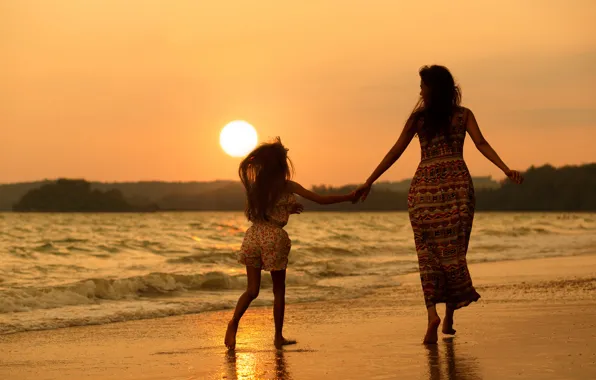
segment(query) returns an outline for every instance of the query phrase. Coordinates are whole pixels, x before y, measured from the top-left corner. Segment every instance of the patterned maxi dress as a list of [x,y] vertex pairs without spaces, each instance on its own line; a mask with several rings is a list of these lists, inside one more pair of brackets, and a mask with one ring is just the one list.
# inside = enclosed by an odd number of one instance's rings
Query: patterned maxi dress
[[[439,303],[444,303],[454,309],[466,306],[480,298],[474,287],[467,267],[466,256],[473,223],[475,200],[472,180],[463,158],[463,146],[466,135],[465,119],[466,111],[462,108],[456,113],[447,139],[442,135],[436,136],[430,140],[419,134],[421,149],[421,161],[417,169],[408,194],[408,208],[418,257],[420,274],[425,301],[427,308]],[[421,118],[418,122],[418,131],[425,121]]]
[[259,221],[253,222],[252,226],[247,230],[238,256],[238,261],[246,266],[249,266],[266,271],[272,271],[285,270],[287,267],[289,254],[291,247],[291,241],[287,233],[283,228],[287,223],[293,207],[296,203],[296,199],[294,195],[290,193],[284,193],[276,204],[268,213],[268,221]]

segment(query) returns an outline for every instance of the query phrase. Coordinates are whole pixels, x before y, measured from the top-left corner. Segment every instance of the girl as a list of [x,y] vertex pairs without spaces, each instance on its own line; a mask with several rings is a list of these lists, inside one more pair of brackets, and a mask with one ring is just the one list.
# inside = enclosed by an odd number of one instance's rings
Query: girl
[[230,350],[235,348],[237,330],[240,319],[251,303],[259,294],[261,275],[261,270],[270,271],[272,279],[274,298],[275,347],[280,348],[284,345],[297,343],[283,337],[282,333],[285,305],[285,286],[286,270],[291,243],[287,233],[283,228],[287,223],[291,213],[299,214],[303,210],[303,206],[295,201],[294,193],[319,204],[330,204],[342,202],[353,201],[355,194],[322,196],[307,190],[300,185],[290,180],[293,172],[293,167],[287,155],[287,151],[278,137],[274,142],[261,145],[250,153],[240,164],[239,175],[246,191],[247,199],[246,216],[253,224],[246,232],[239,256],[239,262],[246,266],[247,280],[247,289],[239,298],[234,314],[228,325],[225,337],[225,344]]

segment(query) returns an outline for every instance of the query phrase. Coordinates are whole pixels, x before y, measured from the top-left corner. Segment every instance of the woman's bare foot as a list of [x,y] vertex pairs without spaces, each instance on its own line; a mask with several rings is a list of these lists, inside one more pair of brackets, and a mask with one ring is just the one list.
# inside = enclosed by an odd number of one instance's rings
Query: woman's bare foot
[[295,340],[290,340],[286,339],[282,336],[278,337],[276,337],[274,341],[274,344],[277,349],[281,349],[283,346],[288,345],[292,345],[297,343],[297,341]]
[[451,318],[445,317],[443,324],[442,330],[443,334],[451,335],[455,335],[456,331],[457,330],[453,329],[453,319]]
[[429,320],[426,334],[424,338],[423,344],[436,344],[438,340],[438,328],[441,322],[441,320],[437,315],[437,317],[430,320]]
[[236,339],[236,335],[238,327],[238,323],[233,320],[231,320],[228,324],[227,331],[226,331],[224,343],[229,350],[233,350],[235,349]]

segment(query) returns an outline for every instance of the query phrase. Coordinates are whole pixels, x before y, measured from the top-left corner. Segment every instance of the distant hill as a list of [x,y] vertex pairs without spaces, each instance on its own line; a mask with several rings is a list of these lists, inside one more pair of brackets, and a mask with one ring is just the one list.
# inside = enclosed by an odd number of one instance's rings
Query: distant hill
[[506,211],[510,210],[537,211],[596,211],[596,163],[578,166],[567,166],[558,168],[548,165],[540,167],[531,167],[525,173],[525,181],[523,185],[519,186],[507,181],[500,188],[479,192],[477,206],[481,210]]
[[[143,206],[156,203],[165,209],[186,209],[190,210],[207,209],[216,209],[220,204],[223,209],[230,209],[232,204],[237,205],[239,201],[228,201],[220,199],[215,200],[218,190],[225,191],[236,197],[244,191],[239,181],[219,180],[207,182],[176,182],[154,181],[102,183],[103,182],[91,182],[91,188],[103,191],[114,190],[119,190],[129,203],[139,206]],[[0,184],[0,211],[8,211],[30,190],[55,182],[51,180],[9,184]],[[376,185],[380,189],[384,189],[392,191],[407,191],[410,185],[410,179],[397,182],[380,182]],[[489,182],[491,187],[498,187],[499,183],[487,177],[474,177],[475,185]]]
[[[385,190],[397,192],[408,192],[411,182],[410,178],[402,181],[394,182],[390,182],[386,181],[382,182],[379,182],[375,184],[376,189],[381,190]],[[476,190],[485,189],[496,189],[500,187],[501,183],[496,181],[489,176],[485,176],[481,177],[473,177],[474,186]]]
[[0,185],[0,211],[12,210],[13,205],[19,201],[27,192],[33,189],[39,188],[44,185],[51,183],[53,182],[49,180],[42,181],[32,182],[9,184],[4,184]]
[[55,182],[44,184],[39,188],[35,188],[28,191],[13,207],[13,211],[26,212],[126,212],[153,211],[158,208],[154,205],[143,207],[137,207],[127,202],[122,194],[119,190],[113,189],[103,191],[96,189],[92,189],[91,184],[83,180],[73,180],[61,179]]
[[[557,168],[550,165],[539,167],[530,167],[525,173],[525,182],[521,185],[517,185],[507,180],[497,187],[487,187],[477,186],[475,180],[476,196],[476,210],[485,211],[596,211],[596,163],[577,166],[568,166]],[[384,210],[390,211],[407,210],[407,194],[409,181],[403,181],[398,184],[400,191],[393,191],[387,186],[374,186],[366,202],[355,205],[347,204],[341,204],[321,206],[304,200],[306,208],[312,210],[347,210],[360,211],[375,210],[379,211]],[[353,187],[347,186],[342,188],[322,187],[316,188],[319,192],[328,194],[349,192]]]
[[[507,181],[500,183],[487,176],[474,178],[477,201],[477,210],[546,211],[596,211],[596,163],[579,166],[569,166],[558,168],[548,165],[530,168],[525,172],[526,182],[519,187]],[[164,211],[173,210],[188,211],[213,210],[243,210],[245,203],[244,189],[238,181],[215,181],[213,182],[189,182],[185,183],[157,182],[115,183],[90,183],[90,191],[108,192],[117,191],[125,202],[138,210],[149,210],[157,208]],[[307,210],[334,211],[387,211],[407,209],[407,193],[411,180],[394,182],[381,182],[375,185],[367,201],[356,205],[346,203],[342,204],[323,206],[303,200]],[[8,211],[34,189],[56,183],[55,181],[39,181],[41,182],[0,185],[0,210]],[[314,186],[313,190],[322,194],[346,193],[355,189],[356,185],[347,185],[342,187]],[[53,202],[50,196],[46,202]],[[56,198],[62,195],[53,193]]]
[[[129,182],[111,183],[91,182],[91,188],[103,191],[112,190],[114,189],[120,191],[127,201],[135,205],[145,205],[157,202],[166,197],[178,196],[185,197],[219,189],[230,185],[236,183],[235,181],[188,182],[176,182],[147,181],[143,182]],[[12,210],[12,206],[16,203],[30,190],[55,182],[50,180],[43,180],[43,181],[9,184],[0,184],[0,211],[5,211]]]
[[216,211],[220,210],[222,211],[243,210],[245,205],[245,193],[244,188],[240,182],[231,182],[225,185],[196,194],[176,195],[170,195],[163,198],[157,202],[162,210],[177,210]]

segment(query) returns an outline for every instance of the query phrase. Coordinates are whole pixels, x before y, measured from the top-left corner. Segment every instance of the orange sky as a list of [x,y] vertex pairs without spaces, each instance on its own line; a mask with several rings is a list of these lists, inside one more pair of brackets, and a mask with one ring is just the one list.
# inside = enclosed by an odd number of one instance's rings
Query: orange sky
[[[2,142],[0,153],[0,183],[63,177],[80,177],[101,181],[235,179],[239,160],[225,155],[219,146],[218,132],[229,120],[244,119],[256,126],[261,141],[280,134],[297,168],[297,180],[306,185],[356,183],[364,180],[396,139],[419,94],[417,69],[424,64],[447,64],[462,86],[464,105],[472,108],[487,138],[511,167],[524,169],[533,164],[578,164],[596,161],[596,26],[593,20],[596,4],[593,0],[409,1],[353,1],[339,0],[290,2],[275,0],[243,1],[67,0],[0,0],[0,119]],[[381,179],[397,180],[412,176],[419,158],[419,143],[415,139],[400,161]],[[465,155],[473,175],[502,175],[469,144]]]

